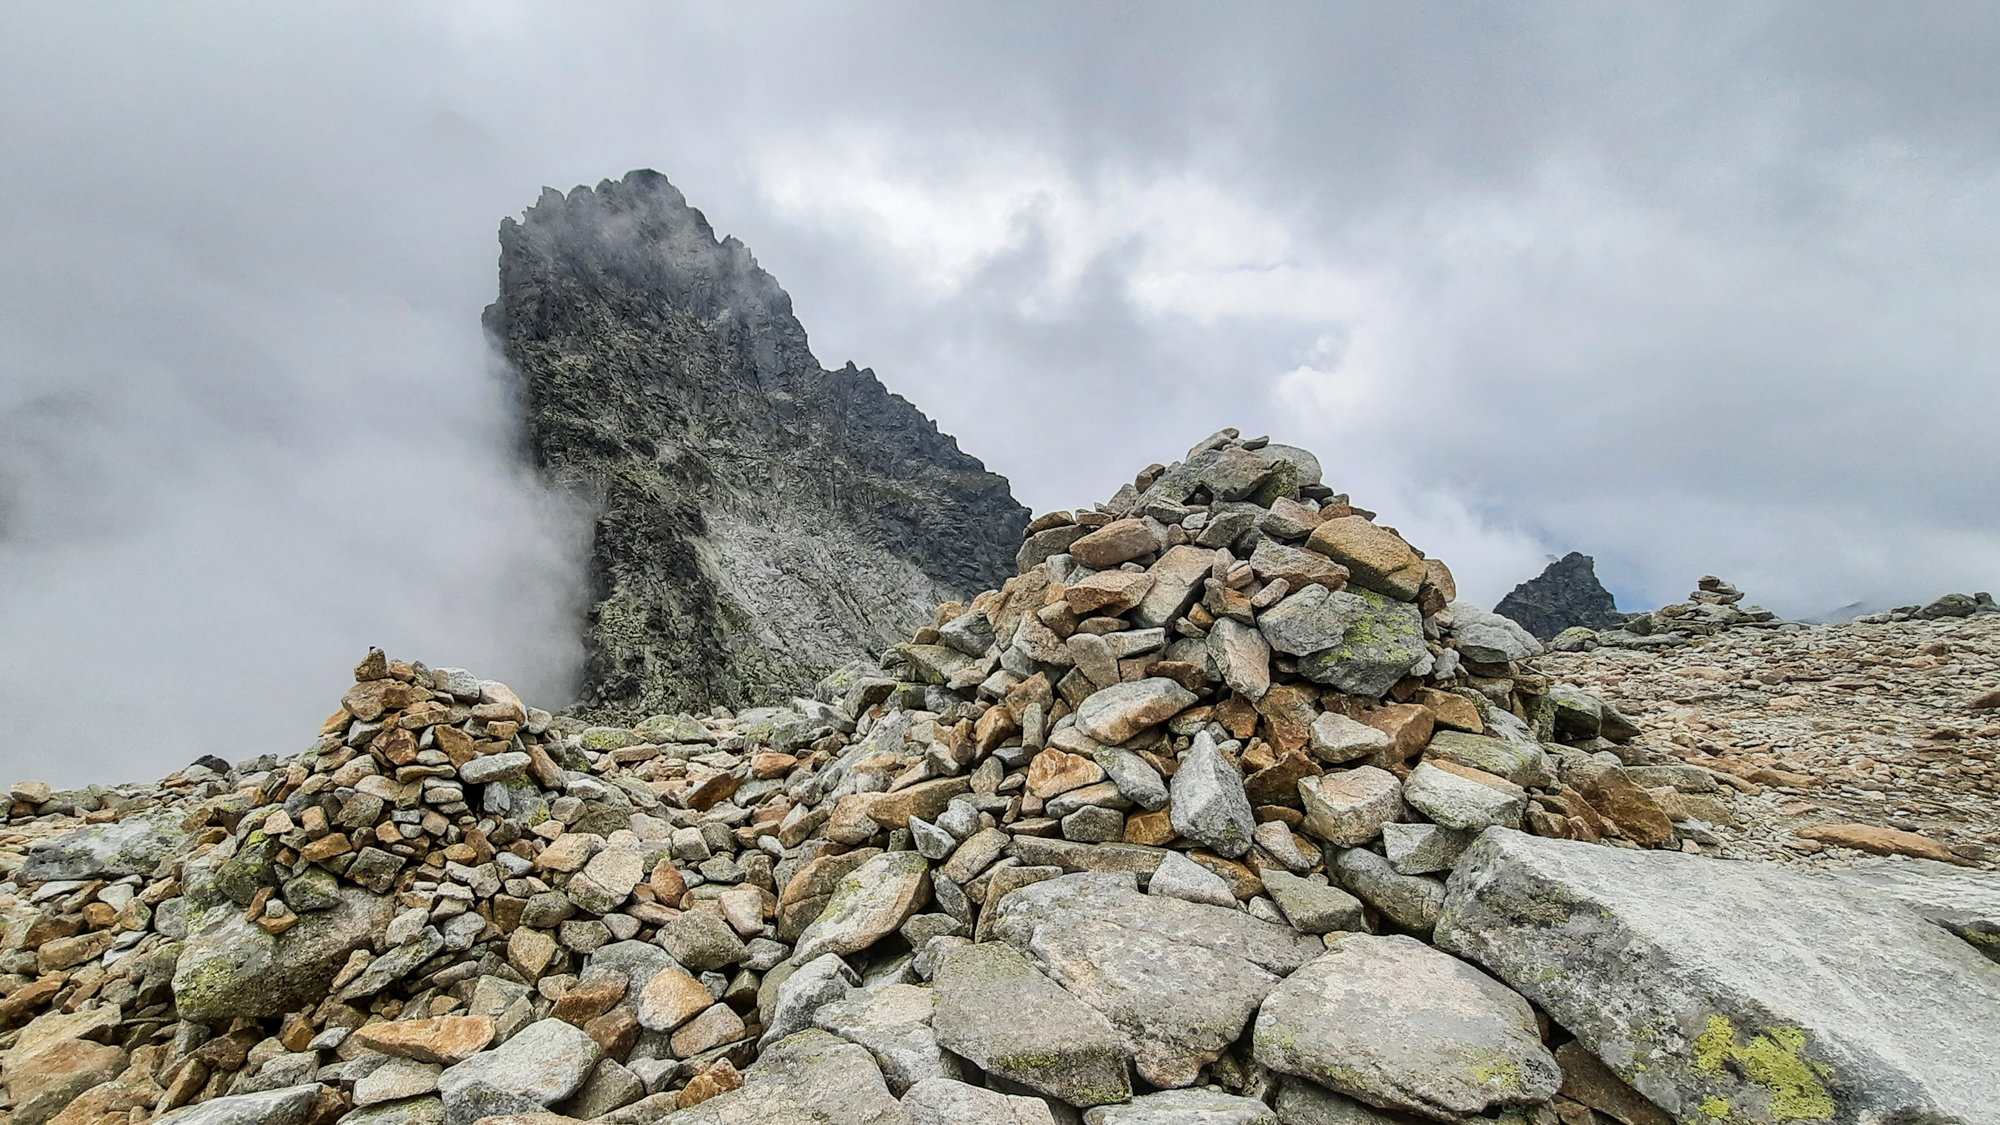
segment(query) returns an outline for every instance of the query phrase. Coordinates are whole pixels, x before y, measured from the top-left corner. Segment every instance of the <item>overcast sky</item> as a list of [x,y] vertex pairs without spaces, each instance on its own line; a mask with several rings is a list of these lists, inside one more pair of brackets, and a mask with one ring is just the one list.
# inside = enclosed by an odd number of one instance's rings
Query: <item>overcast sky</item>
[[1677,600],[1710,571],[1792,615],[2000,586],[2000,9],[1990,4],[782,5],[476,3],[10,5],[0,55],[0,781],[151,778],[208,751],[233,759],[304,748],[367,645],[508,680],[539,704],[560,705],[575,670],[579,522],[514,463],[506,400],[478,327],[495,285],[496,225],[540,192],[656,167],[787,287],[822,363],[869,365],[1041,510],[1091,502],[1226,424],[1318,450],[1331,482],[1453,566],[1467,595],[1489,605],[1557,553],[1585,550],[1626,609]]

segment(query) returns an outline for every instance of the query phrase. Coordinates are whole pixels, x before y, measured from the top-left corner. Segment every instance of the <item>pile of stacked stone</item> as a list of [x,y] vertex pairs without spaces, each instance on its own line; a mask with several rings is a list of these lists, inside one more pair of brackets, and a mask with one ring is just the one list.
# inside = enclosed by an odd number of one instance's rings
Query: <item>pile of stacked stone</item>
[[[1978,1040],[2000,1012],[2000,968],[1913,912],[1903,917],[1693,856],[1716,776],[1645,750],[1629,720],[1597,698],[1535,672],[1540,645],[1515,623],[1456,600],[1451,573],[1323,484],[1311,454],[1225,430],[1088,511],[1047,515],[1030,526],[1014,579],[938,616],[876,665],[850,665],[786,708],[650,718],[633,729],[595,727],[530,709],[502,684],[371,654],[313,749],[289,762],[200,763],[156,786],[68,797],[16,786],[15,832],[100,820],[34,842],[0,891],[8,1125],[250,1122],[457,1125],[538,1113],[619,1125],[778,1122],[1371,1125],[1405,1118],[1519,1123],[1786,1121],[1952,1114],[1995,1090]],[[1827,994],[1878,997],[1952,973],[1957,995],[1894,1030],[1930,1045],[1921,1065],[1850,1042],[1880,1032],[1882,1005],[1797,1009],[1791,980],[1765,980],[1747,952],[1796,939],[1807,914],[1842,928],[1802,953],[1880,973],[1862,952],[1902,944],[1897,977]],[[1695,924],[1650,913],[1755,901]]]
[[1686,644],[1690,638],[1712,636],[1731,630],[1797,631],[1802,625],[1777,618],[1776,614],[1757,605],[1739,605],[1745,595],[1737,587],[1713,575],[1705,575],[1683,603],[1670,604],[1650,612],[1629,615],[1616,629],[1596,631],[1578,626],[1559,633],[1550,646],[1560,651],[1587,651],[1600,646],[1631,648],[1660,648]]

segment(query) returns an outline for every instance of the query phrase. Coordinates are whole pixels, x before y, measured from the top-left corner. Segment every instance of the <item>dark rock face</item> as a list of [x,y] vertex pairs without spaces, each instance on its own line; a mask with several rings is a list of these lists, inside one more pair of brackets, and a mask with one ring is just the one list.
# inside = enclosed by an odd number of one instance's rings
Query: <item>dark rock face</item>
[[1519,585],[1496,606],[1494,611],[1519,623],[1537,637],[1546,640],[1571,627],[1580,626],[1600,631],[1616,627],[1626,616],[1617,610],[1612,595],[1600,584],[1594,572],[1594,559],[1573,551],[1547,567],[1538,577]]
[[486,327],[519,378],[530,456],[550,484],[586,500],[595,512],[581,708],[606,716],[764,703],[801,691],[832,667],[881,650],[927,623],[936,603],[998,585],[1010,575],[1029,513],[1012,499],[1006,479],[987,471],[905,399],[889,393],[867,368],[822,369],[785,293],[735,238],[717,240],[707,220],[658,172],[639,171],[565,195],[549,189],[519,222],[502,221],[499,298],[485,313]]

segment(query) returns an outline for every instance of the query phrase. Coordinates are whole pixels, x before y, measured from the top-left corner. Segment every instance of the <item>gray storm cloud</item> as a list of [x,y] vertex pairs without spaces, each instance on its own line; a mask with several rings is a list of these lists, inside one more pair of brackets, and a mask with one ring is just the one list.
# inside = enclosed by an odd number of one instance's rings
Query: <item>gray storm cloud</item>
[[507,679],[537,702],[561,702],[575,673],[581,516],[538,488],[517,460],[509,391],[477,328],[494,286],[495,226],[540,191],[656,166],[785,283],[824,363],[867,363],[1042,509],[1088,502],[1224,424],[1319,450],[1335,483],[1453,564],[1470,594],[1490,603],[1556,552],[1586,550],[1625,605],[1657,605],[1714,571],[1789,614],[1999,586],[2000,89],[1991,6],[1806,4],[1567,6],[1320,5],[982,8],[496,4],[133,6],[17,10],[0,45],[0,624],[0,774],[70,782],[156,775],[197,755],[297,750],[365,645]]

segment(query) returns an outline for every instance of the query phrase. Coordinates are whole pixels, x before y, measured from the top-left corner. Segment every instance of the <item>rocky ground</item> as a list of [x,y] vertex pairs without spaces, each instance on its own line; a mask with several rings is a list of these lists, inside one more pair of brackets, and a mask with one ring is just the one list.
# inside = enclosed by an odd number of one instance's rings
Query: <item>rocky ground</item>
[[1982,839],[1994,618],[1968,597],[1960,616],[1810,630],[1779,622],[1712,578],[1689,600],[1603,634],[1564,632],[1554,653],[1512,621],[1457,600],[1450,571],[1324,484],[1312,454],[1224,430],[1091,508],[1033,520],[1003,586],[947,605],[878,662],[847,665],[786,707],[657,714],[631,726],[596,726],[529,706],[502,683],[370,652],[309,748],[293,758],[204,759],[156,783],[68,790],[15,782],[0,850],[0,1125],[486,1125],[788,1123],[914,1125],[1379,1125],[1417,1120],[1514,1125],[1993,1122],[2000,1099],[2000,894]]
[[1827,865],[1862,854],[1849,847],[1799,834],[1854,824],[1923,834],[1935,845],[1883,836],[1864,841],[1872,848],[1991,866],[2000,855],[2000,704],[2000,614],[1813,626],[1790,630],[1731,630],[1666,649],[1549,653],[1538,662],[1546,673],[1599,694],[1635,720],[1643,733],[1636,742],[1734,779],[1722,793],[1736,823],[1717,822],[1712,829],[1719,855]]

